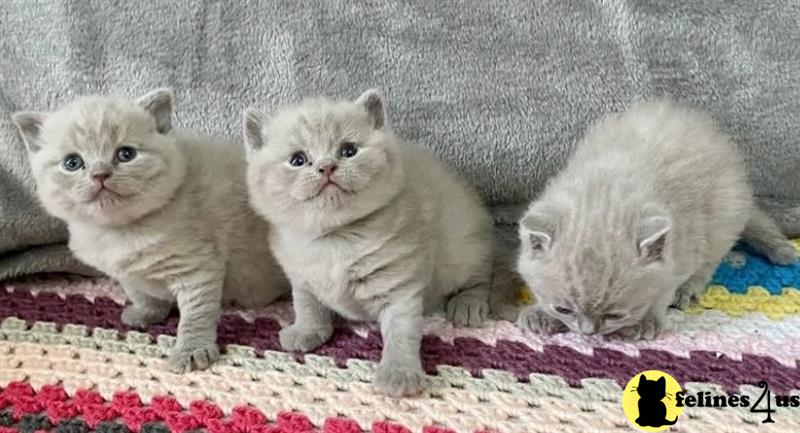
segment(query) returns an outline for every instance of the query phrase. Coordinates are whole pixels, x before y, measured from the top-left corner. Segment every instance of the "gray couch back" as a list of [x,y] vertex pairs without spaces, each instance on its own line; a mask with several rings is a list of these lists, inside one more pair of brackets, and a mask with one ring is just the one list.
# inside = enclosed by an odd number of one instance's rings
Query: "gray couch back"
[[587,125],[607,111],[622,109],[634,101],[663,94],[710,111],[741,147],[757,194],[788,221],[800,201],[798,122],[800,118],[800,5],[797,0],[599,1],[335,1],[315,2],[277,1],[42,1],[13,0],[0,2],[0,172],[2,176],[0,262],[39,245],[64,242],[65,231],[36,208],[22,146],[8,118],[11,112],[24,109],[49,110],[87,92],[136,96],[156,87],[171,86],[177,93],[177,127],[240,140],[240,112],[251,104],[269,111],[279,104],[314,95],[354,97],[367,88],[378,87],[386,94],[392,123],[399,135],[434,150],[480,189],[487,202],[496,207],[527,203],[562,165]]

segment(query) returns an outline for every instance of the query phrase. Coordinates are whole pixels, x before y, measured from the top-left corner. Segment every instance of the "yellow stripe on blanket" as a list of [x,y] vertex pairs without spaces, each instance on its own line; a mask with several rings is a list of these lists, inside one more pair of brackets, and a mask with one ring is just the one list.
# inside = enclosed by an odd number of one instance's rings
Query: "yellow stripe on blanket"
[[797,239],[790,239],[790,241],[793,245],[798,254],[800,255],[800,238],[795,238]]
[[[770,294],[764,287],[750,286],[745,294],[731,293],[723,286],[713,285],[701,297],[697,303],[685,311],[690,314],[698,314],[707,310],[717,310],[732,316],[740,316],[747,313],[762,313],[769,318],[777,320],[792,314],[800,314],[800,290],[793,288],[784,288],[782,294],[778,295]],[[516,294],[516,300],[523,305],[530,305],[535,303],[534,296],[526,285],[521,285]]]
[[689,308],[688,313],[699,313],[706,310],[718,310],[733,316],[739,316],[746,313],[759,312],[772,319],[781,319],[787,315],[800,313],[800,291],[794,288],[784,288],[782,294],[778,295],[770,294],[764,287],[750,286],[745,294],[731,293],[723,286],[714,285],[709,287],[707,292],[703,294],[697,304]]

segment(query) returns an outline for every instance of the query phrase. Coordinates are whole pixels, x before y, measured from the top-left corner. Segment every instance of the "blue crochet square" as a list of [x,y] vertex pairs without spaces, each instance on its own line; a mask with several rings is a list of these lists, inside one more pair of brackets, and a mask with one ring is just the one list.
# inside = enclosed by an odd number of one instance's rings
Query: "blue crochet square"
[[757,253],[748,245],[739,242],[723,260],[712,278],[711,284],[726,287],[730,293],[745,293],[749,286],[762,286],[771,294],[781,295],[783,288],[787,287],[800,288],[800,263],[789,266],[780,266],[772,264],[767,258]]

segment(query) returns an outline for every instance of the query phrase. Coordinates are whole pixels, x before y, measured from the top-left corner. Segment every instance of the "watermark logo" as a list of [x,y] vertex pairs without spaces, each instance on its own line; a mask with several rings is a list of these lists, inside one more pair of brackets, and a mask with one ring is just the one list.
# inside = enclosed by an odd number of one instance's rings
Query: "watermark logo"
[[673,377],[666,373],[656,370],[648,370],[634,376],[627,384],[624,390],[622,401],[625,416],[638,429],[649,432],[656,432],[665,430],[676,423],[683,410],[683,406],[677,404],[676,396],[684,395],[680,385]]
[[650,432],[662,431],[677,423],[685,407],[702,409],[707,408],[738,408],[754,414],[763,414],[762,424],[776,423],[773,415],[777,412],[776,408],[800,408],[800,394],[786,394],[774,395],[767,381],[761,381],[757,384],[760,389],[760,394],[718,394],[704,389],[687,393],[673,377],[666,373],[658,370],[649,370],[637,374],[627,383],[621,400],[626,418],[639,430]]

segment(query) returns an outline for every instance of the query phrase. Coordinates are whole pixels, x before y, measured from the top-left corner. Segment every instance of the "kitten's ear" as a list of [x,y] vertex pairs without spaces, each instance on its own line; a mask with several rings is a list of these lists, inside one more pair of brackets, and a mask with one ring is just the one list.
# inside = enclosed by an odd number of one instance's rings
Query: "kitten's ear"
[[171,129],[171,121],[173,105],[173,94],[171,90],[167,88],[161,88],[153,91],[143,96],[136,101],[143,108],[155,119],[156,125],[156,129],[159,133],[164,134],[168,133]]
[[378,89],[371,89],[364,92],[355,102],[358,105],[362,106],[366,110],[375,129],[381,129],[387,124],[387,117],[383,100],[383,97]]
[[639,226],[638,237],[638,249],[640,257],[648,262],[662,260],[667,243],[667,239],[671,226],[671,220],[664,212],[654,208],[648,208],[643,212]]
[[666,382],[665,377],[663,376],[662,376],[657,380],[657,384],[660,386],[664,386],[665,388]]
[[647,379],[644,374],[641,374],[639,380],[637,387],[640,388],[647,382]]
[[265,145],[265,141],[263,133],[263,127],[265,119],[264,115],[256,109],[248,108],[243,113],[243,135],[248,152],[260,150]]
[[552,215],[547,214],[534,211],[529,213],[524,216],[520,223],[523,248],[534,258],[549,250],[552,245],[555,228],[555,222]]
[[38,112],[17,112],[12,115],[12,120],[19,131],[26,147],[30,153],[34,153],[40,150],[43,144],[41,140],[41,136],[43,128],[43,125],[50,113]]

